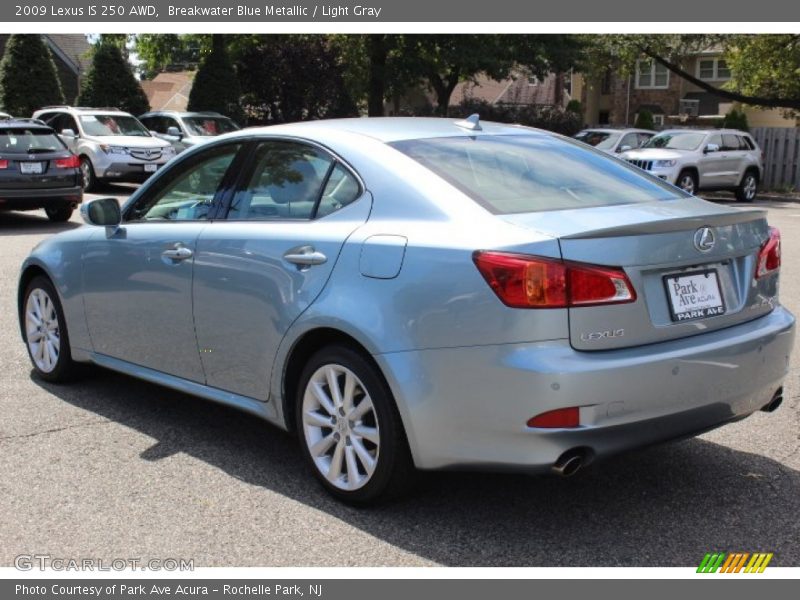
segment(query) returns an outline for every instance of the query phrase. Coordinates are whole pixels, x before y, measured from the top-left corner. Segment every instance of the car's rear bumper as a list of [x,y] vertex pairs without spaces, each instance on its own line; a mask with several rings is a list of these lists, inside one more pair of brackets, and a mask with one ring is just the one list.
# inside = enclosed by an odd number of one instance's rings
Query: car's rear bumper
[[59,188],[37,188],[4,190],[0,189],[0,210],[32,210],[46,207],[67,205],[76,206],[82,202],[83,191],[81,186]]
[[[795,333],[795,318],[780,306],[768,315],[744,324],[688,338],[622,350],[583,352],[572,350],[567,340],[532,343],[426,350],[375,355],[396,397],[416,463],[420,468],[471,467],[537,472],[547,470],[566,451],[582,447],[594,456],[601,457],[646,444],[694,434],[746,416],[768,404],[786,376]],[[573,429],[533,429],[525,424],[531,417],[552,409],[581,406],[581,427]]]

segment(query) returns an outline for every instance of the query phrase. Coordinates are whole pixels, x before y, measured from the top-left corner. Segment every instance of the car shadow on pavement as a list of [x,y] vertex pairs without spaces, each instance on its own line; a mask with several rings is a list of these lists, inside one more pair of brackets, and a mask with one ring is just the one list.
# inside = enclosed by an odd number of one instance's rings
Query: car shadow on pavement
[[[738,451],[705,440],[694,439],[657,446],[608,460],[571,479],[517,475],[458,473],[427,473],[409,497],[376,508],[360,509],[344,506],[327,495],[306,469],[294,437],[244,413],[108,371],[92,368],[86,378],[74,385],[50,385],[32,376],[35,383],[68,403],[158,440],[137,458],[154,462],[184,452],[250,485],[267,489],[326,513],[400,549],[446,566],[696,566],[707,551],[774,551],[776,566],[788,566],[800,563],[800,521],[800,473],[766,457]],[[781,410],[793,410],[788,401]]]
[[64,231],[80,227],[81,223],[73,221],[61,222],[51,222],[42,210],[34,212],[0,212],[0,236],[12,236],[42,234],[50,233],[55,234]]

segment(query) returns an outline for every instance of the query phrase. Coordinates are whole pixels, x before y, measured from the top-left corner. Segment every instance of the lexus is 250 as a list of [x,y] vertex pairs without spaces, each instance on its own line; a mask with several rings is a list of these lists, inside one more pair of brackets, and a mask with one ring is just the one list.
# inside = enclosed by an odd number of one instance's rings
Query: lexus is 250
[[311,471],[330,492],[348,502],[367,503],[406,489],[414,471],[459,468],[572,474],[595,459],[655,442],[694,434],[779,406],[794,335],[794,317],[779,303],[780,238],[761,210],[732,208],[709,203],[575,140],[523,127],[480,122],[475,115],[465,120],[406,118],[327,120],[247,130],[224,135],[184,152],[144,184],[121,208],[112,197],[85,203],[81,211],[89,225],[46,239],[24,260],[19,287],[20,327],[36,372],[47,381],[71,378],[78,363],[91,363],[245,410],[295,433]]

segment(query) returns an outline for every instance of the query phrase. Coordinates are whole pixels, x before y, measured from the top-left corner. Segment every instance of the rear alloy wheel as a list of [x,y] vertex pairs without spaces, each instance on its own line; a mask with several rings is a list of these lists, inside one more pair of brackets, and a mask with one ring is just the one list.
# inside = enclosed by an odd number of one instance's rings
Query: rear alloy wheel
[[73,212],[72,207],[68,206],[60,206],[56,207],[46,207],[45,212],[49,219],[54,222],[65,222],[69,220]]
[[67,332],[61,305],[53,285],[46,277],[38,276],[33,279],[26,289],[21,317],[26,345],[32,362],[38,375],[47,381],[58,382],[67,380],[75,374],[76,366],[71,357]]
[[401,422],[389,390],[374,366],[358,353],[346,347],[332,346],[317,352],[309,361],[302,375],[297,398],[297,426],[303,452],[315,475],[332,494],[345,501],[356,504],[362,504],[394,496],[406,490],[414,470]]
[[80,159],[80,168],[82,179],[84,192],[91,192],[96,190],[98,186],[98,182],[91,162],[87,157],[83,156]]
[[678,177],[676,185],[684,191],[692,195],[696,194],[697,188],[697,184],[696,177],[692,171],[682,171]]
[[736,197],[738,201],[747,202],[753,202],[756,197],[758,189],[758,178],[751,170],[745,173],[739,186],[735,192]]

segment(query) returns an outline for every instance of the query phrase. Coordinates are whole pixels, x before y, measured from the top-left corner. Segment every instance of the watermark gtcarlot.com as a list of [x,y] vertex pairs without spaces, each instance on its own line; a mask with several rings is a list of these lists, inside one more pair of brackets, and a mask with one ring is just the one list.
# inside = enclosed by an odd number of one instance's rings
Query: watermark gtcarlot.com
[[194,559],[176,558],[152,558],[144,559],[140,557],[114,558],[80,557],[58,557],[47,554],[20,554],[15,557],[14,565],[17,570],[24,571],[38,570],[69,571],[124,571],[128,570],[143,571],[194,571]]

